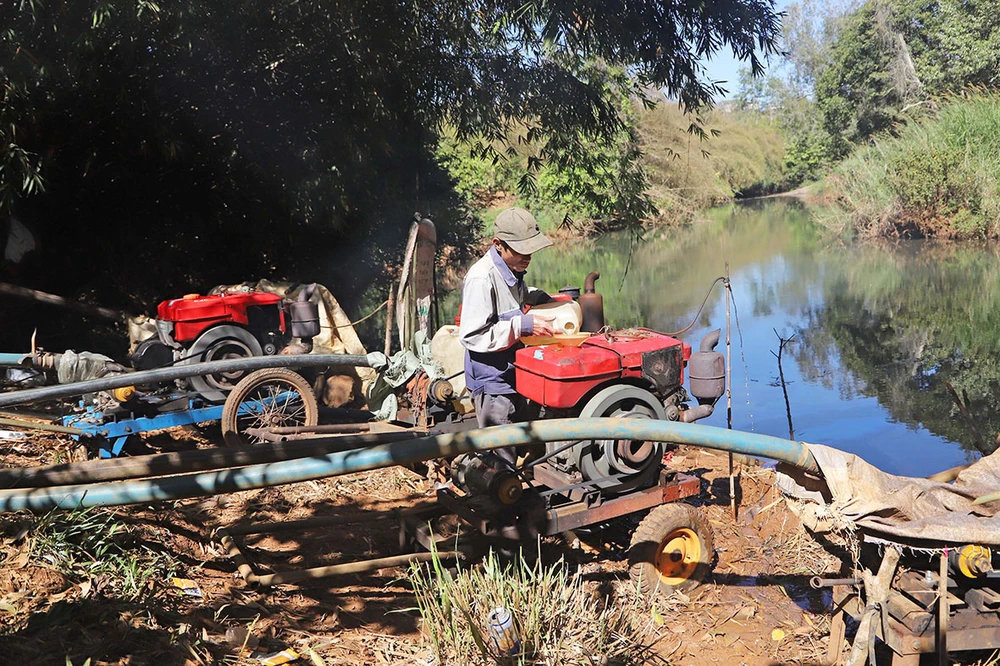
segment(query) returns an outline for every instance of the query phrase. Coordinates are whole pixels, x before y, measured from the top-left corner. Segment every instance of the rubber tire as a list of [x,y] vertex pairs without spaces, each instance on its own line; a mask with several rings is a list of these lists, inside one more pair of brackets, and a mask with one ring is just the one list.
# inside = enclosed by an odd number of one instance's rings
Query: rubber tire
[[287,384],[289,389],[295,390],[301,398],[305,409],[304,422],[296,425],[314,426],[318,424],[318,404],[312,387],[300,374],[284,368],[272,368],[254,371],[238,382],[225,400],[221,421],[223,440],[227,446],[249,446],[255,443],[244,436],[239,427],[239,407],[258,388],[270,382],[282,382]]
[[[713,533],[709,524],[698,509],[682,503],[662,504],[652,510],[641,522],[632,537],[628,556],[630,577],[641,594],[652,597],[658,594],[668,594],[675,590],[684,591],[692,589],[701,584],[710,571],[714,556]],[[698,541],[697,557],[692,559],[693,569],[681,582],[668,582],[661,576],[656,564],[657,554],[670,535],[679,533],[693,533]]]

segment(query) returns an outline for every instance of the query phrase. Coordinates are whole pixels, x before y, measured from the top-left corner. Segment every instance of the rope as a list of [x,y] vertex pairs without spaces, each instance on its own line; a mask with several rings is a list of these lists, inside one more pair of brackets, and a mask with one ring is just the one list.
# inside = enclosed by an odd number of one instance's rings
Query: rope
[[370,318],[376,314],[384,307],[389,303],[389,300],[387,299],[374,310],[360,319],[352,323],[335,326],[331,327],[335,329],[350,327],[355,326]]

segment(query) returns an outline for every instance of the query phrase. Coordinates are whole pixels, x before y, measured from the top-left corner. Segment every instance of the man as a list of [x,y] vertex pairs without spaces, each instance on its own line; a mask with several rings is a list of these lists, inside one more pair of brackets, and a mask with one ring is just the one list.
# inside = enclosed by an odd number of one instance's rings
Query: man
[[[513,361],[523,335],[552,335],[551,318],[524,312],[524,305],[536,305],[550,300],[544,291],[525,287],[524,277],[533,253],[553,244],[540,230],[539,225],[528,211],[516,207],[505,210],[497,217],[491,248],[469,271],[464,280],[461,319],[459,331],[461,341],[466,350],[465,369],[466,385],[472,393],[479,427],[511,423],[522,419],[526,400],[515,392]],[[509,463],[514,464],[513,451],[502,450],[499,455]]]

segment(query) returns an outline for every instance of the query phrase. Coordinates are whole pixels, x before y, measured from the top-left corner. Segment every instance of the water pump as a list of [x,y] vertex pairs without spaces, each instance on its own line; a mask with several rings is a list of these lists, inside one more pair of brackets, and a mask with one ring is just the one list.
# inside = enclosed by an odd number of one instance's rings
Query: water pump
[[[287,301],[277,294],[254,290],[244,290],[208,295],[190,294],[180,298],[163,301],[157,306],[157,336],[140,342],[129,357],[136,370],[147,370],[178,363],[198,363],[236,358],[276,354],[293,338],[301,338],[311,349],[311,339],[319,333],[319,304],[309,302],[313,285],[301,289],[299,301]],[[191,378],[188,382],[191,388],[208,402],[221,402],[246,373],[239,371]]]

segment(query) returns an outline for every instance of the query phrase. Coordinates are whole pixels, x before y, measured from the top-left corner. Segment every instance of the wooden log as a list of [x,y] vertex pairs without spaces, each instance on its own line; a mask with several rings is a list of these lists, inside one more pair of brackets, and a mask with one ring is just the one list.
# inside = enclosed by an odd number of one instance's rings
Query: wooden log
[[120,321],[127,317],[125,313],[107,308],[88,304],[45,292],[0,282],[0,293],[28,300],[64,308],[87,315],[96,316],[116,321]]

